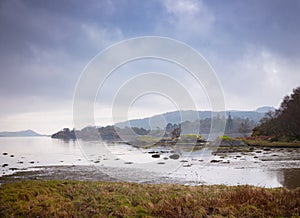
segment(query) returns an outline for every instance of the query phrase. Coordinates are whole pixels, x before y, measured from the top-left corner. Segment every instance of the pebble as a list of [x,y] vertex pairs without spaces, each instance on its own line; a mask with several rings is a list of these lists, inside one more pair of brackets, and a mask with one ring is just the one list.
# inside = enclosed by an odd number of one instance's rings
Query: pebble
[[180,156],[177,154],[173,154],[169,156],[169,158],[175,160],[175,159],[179,159]]
[[158,154],[154,154],[153,153],[152,158],[160,158],[160,155]]
[[212,160],[209,162],[213,163],[217,163],[221,161],[219,160]]
[[183,162],[184,163],[189,161],[186,160],[182,160],[179,162]]

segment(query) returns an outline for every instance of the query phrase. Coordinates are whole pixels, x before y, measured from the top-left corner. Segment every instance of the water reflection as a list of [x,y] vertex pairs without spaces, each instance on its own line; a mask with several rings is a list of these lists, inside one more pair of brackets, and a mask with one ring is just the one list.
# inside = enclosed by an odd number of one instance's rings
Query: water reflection
[[300,187],[300,168],[294,168],[292,169],[280,169],[277,173],[278,180],[282,186],[288,189],[294,189]]

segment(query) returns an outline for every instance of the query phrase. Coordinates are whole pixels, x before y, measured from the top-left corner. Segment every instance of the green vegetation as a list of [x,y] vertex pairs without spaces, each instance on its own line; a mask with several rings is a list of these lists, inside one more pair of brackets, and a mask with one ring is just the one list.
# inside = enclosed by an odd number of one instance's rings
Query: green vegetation
[[198,134],[185,134],[180,136],[180,141],[185,142],[191,143],[194,142],[195,144],[195,142],[203,140],[202,136]]
[[283,100],[279,109],[274,112],[268,112],[264,118],[261,121],[260,125],[253,129],[253,136],[269,136],[273,138],[273,140],[282,141],[292,141],[300,139],[300,86],[299,88],[294,89],[292,94],[290,96],[286,96]]
[[232,217],[299,217],[300,199],[300,189],[292,190],[287,190],[282,188],[270,189],[260,188],[248,186],[237,186],[233,187],[223,186],[202,186],[196,187],[164,184],[158,185],[124,183],[100,182],[56,181],[25,181],[23,182],[5,184],[0,187],[0,216],[3,217],[221,217],[225,216]]
[[231,141],[236,140],[226,135],[224,135],[219,137],[222,141],[223,140]]

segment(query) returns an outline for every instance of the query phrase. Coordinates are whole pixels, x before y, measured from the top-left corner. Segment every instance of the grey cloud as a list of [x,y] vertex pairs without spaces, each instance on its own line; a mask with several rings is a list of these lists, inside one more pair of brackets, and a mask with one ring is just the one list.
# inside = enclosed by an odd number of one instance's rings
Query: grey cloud
[[[105,47],[126,38],[147,35],[158,35],[172,37],[185,42],[200,52],[211,64],[215,68],[223,86],[228,105],[233,109],[255,107],[265,102],[276,106],[283,96],[290,90],[299,83],[300,37],[300,2],[296,0],[283,1],[279,0],[237,0],[221,1],[217,0],[203,1],[190,0],[185,2],[196,3],[198,9],[193,11],[191,7],[183,8],[176,8],[175,2],[168,11],[166,5],[167,1],[154,0],[142,2],[138,0],[129,1],[123,0],[118,1],[108,0],[92,0],[85,2],[78,0],[71,1],[63,0],[44,1],[34,0],[1,0],[0,5],[0,98],[3,106],[0,113],[45,110],[53,111],[59,105],[67,105],[71,102],[78,77],[90,59]],[[129,79],[132,75],[130,67],[112,81],[105,93],[105,104],[112,96],[112,92],[121,85],[119,81]],[[183,75],[170,68],[164,69],[174,71],[174,77],[184,80]],[[262,52],[269,53],[271,57],[263,59]],[[151,69],[146,64],[139,69]],[[277,72],[270,70],[273,65],[277,68]],[[197,90],[192,86],[187,86],[192,90]],[[26,102],[36,102],[25,106]],[[190,8],[192,13],[187,14]]]
[[[123,36],[117,28],[111,27],[103,27],[101,23],[89,22],[89,19],[78,20],[77,13],[79,13],[80,5],[78,1],[71,2],[67,1],[54,1],[51,3],[47,2],[43,4],[39,1],[2,1],[0,9],[0,26],[3,31],[0,35],[0,44],[1,48],[0,57],[0,95],[8,97],[13,97],[28,95],[70,99],[72,97],[76,82],[80,74],[84,67],[92,57],[104,47],[115,41],[120,40]],[[98,4],[98,10],[106,10],[109,6],[101,8],[96,1],[90,3]],[[94,30],[94,37],[92,40],[89,33]],[[90,8],[86,6],[80,8]],[[63,9],[67,9],[65,14]]]

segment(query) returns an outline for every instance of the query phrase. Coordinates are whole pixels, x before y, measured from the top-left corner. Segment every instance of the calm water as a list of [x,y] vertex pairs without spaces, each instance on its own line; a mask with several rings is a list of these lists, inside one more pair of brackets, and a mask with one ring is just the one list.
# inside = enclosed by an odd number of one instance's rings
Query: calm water
[[1,176],[14,173],[15,172],[36,169],[36,167],[70,165],[90,166],[97,173],[98,170],[118,179],[137,182],[145,182],[152,179],[165,178],[164,182],[169,179],[179,181],[180,183],[193,185],[202,184],[222,184],[231,185],[246,184],[267,187],[282,187],[293,188],[300,187],[300,149],[275,149],[271,151],[255,150],[253,152],[239,153],[232,153],[225,155],[216,156],[212,155],[210,150],[200,150],[192,152],[187,149],[160,147],[145,149],[138,149],[129,145],[119,144],[112,144],[108,145],[97,142],[69,141],[64,141],[47,137],[2,137],[0,140],[0,158]]

